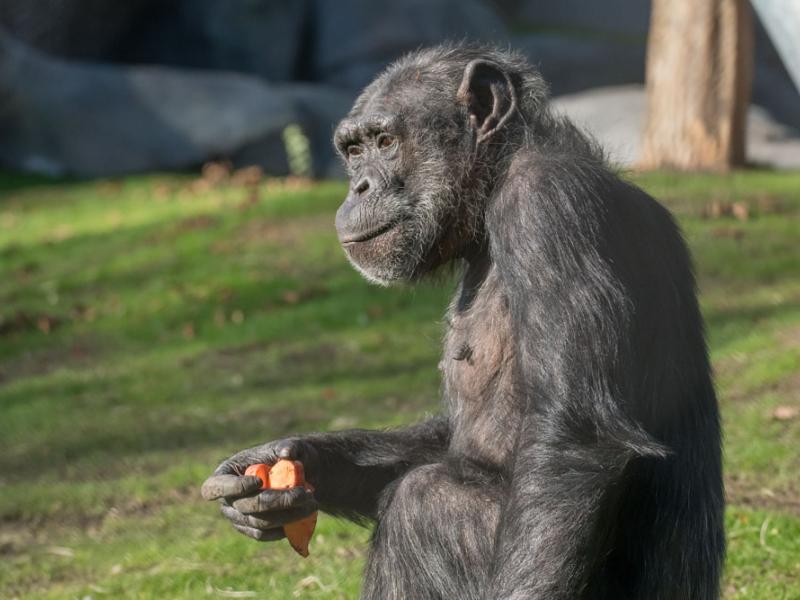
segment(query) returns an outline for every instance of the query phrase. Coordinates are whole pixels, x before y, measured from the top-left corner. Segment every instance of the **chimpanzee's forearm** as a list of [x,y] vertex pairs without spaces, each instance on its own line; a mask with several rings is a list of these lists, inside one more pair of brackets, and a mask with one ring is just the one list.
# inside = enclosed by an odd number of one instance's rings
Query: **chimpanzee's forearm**
[[575,412],[568,413],[555,407],[545,413],[525,415],[521,425],[507,502],[503,508],[492,565],[490,581],[483,597],[489,599],[520,600],[524,599],[569,600],[580,597],[594,567],[593,559],[602,558],[602,549],[610,538],[620,496],[624,492],[626,470],[631,461],[646,459],[664,459],[665,450],[618,414],[613,428],[591,418],[584,422],[574,419]]
[[490,579],[484,599],[520,600],[524,599],[569,600],[581,597],[592,563],[586,551],[602,543],[595,537],[600,536],[602,507],[609,503],[608,494],[613,493],[619,470],[607,462],[608,456],[592,456],[591,450],[574,448],[567,452],[573,457],[556,456],[562,453],[546,447],[530,447],[528,456],[520,457],[514,473],[515,480],[498,529]]
[[350,430],[338,432],[313,434],[303,439],[311,442],[318,455],[318,463],[313,473],[309,473],[309,481],[316,487],[315,496],[322,510],[356,520],[374,518],[380,493],[391,482],[415,466],[439,461],[446,450],[449,440],[449,425],[445,418],[437,417],[409,427],[393,430]]

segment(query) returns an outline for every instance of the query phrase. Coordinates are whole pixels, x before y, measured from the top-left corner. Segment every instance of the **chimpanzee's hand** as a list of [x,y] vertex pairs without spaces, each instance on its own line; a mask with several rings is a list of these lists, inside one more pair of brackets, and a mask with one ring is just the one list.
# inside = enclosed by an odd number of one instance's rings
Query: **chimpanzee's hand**
[[201,492],[205,500],[220,500],[222,514],[231,521],[234,528],[242,534],[260,541],[272,541],[284,538],[283,525],[302,518],[317,510],[317,503],[311,493],[302,487],[297,487],[286,490],[261,490],[261,480],[257,477],[241,475],[249,465],[258,463],[273,464],[281,458],[302,461],[307,478],[315,472],[318,459],[317,452],[309,442],[299,438],[286,438],[241,451],[219,465],[212,476],[203,483]]

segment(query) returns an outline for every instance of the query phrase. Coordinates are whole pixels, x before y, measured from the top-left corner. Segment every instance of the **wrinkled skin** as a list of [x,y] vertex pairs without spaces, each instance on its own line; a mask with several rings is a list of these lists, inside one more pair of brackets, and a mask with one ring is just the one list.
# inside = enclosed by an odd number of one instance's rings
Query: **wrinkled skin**
[[[262,542],[281,538],[280,524],[316,510],[375,525],[361,597],[370,600],[691,600],[716,600],[724,552],[722,480],[719,419],[689,256],[679,231],[666,210],[642,191],[620,179],[604,162],[601,151],[567,120],[549,111],[545,84],[534,70],[516,55],[488,48],[445,46],[413,54],[395,64],[366,89],[335,133],[335,144],[351,176],[349,193],[336,216],[336,229],[347,258],[367,279],[382,285],[415,281],[446,264],[462,265],[462,279],[448,311],[442,362],[443,414],[412,426],[390,431],[355,430],[309,434],[253,448],[224,461],[203,487],[204,498],[221,501],[223,513],[238,531]],[[248,464],[274,461],[279,457],[301,460],[314,490],[258,491],[257,479],[240,476]]]
[[201,491],[204,499],[219,499],[222,514],[229,519],[236,530],[258,541],[272,541],[284,538],[283,525],[302,518],[317,510],[318,506],[312,494],[302,487],[297,487],[286,490],[261,490],[262,481],[258,477],[242,476],[248,465],[261,463],[272,464],[283,458],[302,461],[306,469],[312,472],[317,471],[316,454],[311,446],[297,439],[284,439],[241,451],[224,462],[203,485]]

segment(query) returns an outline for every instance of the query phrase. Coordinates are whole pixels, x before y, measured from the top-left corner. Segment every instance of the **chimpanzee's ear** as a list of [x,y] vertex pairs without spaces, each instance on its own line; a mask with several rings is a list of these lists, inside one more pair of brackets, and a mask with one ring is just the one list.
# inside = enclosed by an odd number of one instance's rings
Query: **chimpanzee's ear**
[[466,105],[469,113],[470,125],[477,130],[477,139],[479,143],[487,139],[503,126],[516,109],[517,105],[517,95],[509,74],[498,65],[492,62],[481,59],[475,59],[466,66],[461,84],[458,89],[457,98]]

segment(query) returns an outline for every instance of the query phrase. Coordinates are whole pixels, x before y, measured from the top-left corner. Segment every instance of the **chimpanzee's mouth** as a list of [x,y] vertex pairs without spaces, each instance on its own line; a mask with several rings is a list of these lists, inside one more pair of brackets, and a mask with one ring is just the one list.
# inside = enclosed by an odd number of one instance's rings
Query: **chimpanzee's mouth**
[[344,245],[348,245],[368,241],[388,232],[400,223],[400,219],[395,219],[368,230],[348,235],[340,239],[340,243]]

